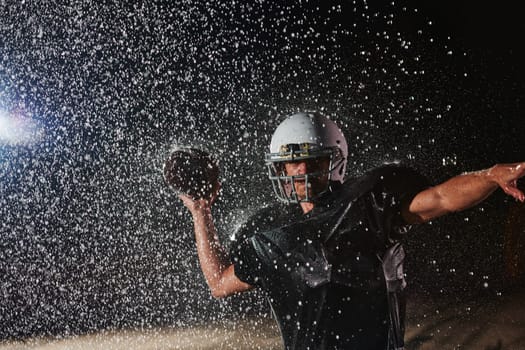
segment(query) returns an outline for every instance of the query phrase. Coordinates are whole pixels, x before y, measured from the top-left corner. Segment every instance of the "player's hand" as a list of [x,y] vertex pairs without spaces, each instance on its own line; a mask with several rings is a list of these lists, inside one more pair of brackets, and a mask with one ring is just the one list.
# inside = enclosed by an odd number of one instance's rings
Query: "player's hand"
[[221,189],[221,185],[218,181],[214,186],[210,198],[205,198],[195,199],[191,196],[186,194],[179,194],[178,196],[182,201],[183,203],[190,211],[193,214],[200,210],[207,209],[211,208],[211,207],[217,198]]
[[525,199],[525,195],[517,186],[517,182],[521,177],[525,176],[525,161],[520,163],[502,164],[498,164],[493,167],[489,170],[489,176],[502,188],[504,192],[518,200],[524,203]]

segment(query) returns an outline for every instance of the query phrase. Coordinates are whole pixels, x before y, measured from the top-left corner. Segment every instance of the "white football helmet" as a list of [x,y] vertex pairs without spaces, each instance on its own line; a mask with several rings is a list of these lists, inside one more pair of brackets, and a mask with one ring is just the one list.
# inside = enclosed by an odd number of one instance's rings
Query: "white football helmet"
[[[328,191],[331,183],[338,182],[342,183],[345,175],[348,152],[347,143],[342,132],[333,121],[317,113],[304,113],[300,112],[287,117],[276,129],[271,139],[270,152],[266,154],[265,160],[274,191],[280,200],[289,203],[311,202]],[[319,171],[298,175],[288,176],[283,165],[288,162],[297,162],[303,160],[321,159],[322,158],[329,160],[327,168]],[[325,188],[312,194],[308,190],[303,198],[299,198],[296,189],[295,181],[300,181],[304,183],[305,188],[310,188],[314,179],[328,176]]]

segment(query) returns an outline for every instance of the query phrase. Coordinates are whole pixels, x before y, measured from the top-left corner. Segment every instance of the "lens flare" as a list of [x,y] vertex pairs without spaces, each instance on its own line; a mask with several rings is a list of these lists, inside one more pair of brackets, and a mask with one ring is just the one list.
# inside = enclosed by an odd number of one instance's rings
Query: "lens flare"
[[43,129],[38,122],[20,112],[10,113],[4,110],[0,110],[0,143],[10,145],[29,145],[34,144],[40,141],[44,134]]

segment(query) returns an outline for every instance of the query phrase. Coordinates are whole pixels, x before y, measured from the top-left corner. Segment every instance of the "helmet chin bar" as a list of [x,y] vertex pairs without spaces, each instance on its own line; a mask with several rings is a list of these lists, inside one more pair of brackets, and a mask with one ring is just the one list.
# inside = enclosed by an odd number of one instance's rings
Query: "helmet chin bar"
[[[327,181],[325,186],[322,190],[315,193],[311,193],[312,187],[311,185],[312,183],[311,179],[315,177],[320,177],[325,175],[327,173],[320,173],[312,174],[301,175],[295,176],[280,176],[278,180],[273,182],[275,184],[276,182],[279,188],[279,192],[278,196],[280,200],[290,203],[312,202],[315,199],[321,196],[329,190],[329,180]],[[296,188],[296,181],[304,181],[304,194],[303,198],[300,198]],[[328,178],[330,178],[330,173],[328,173]]]
[[[326,193],[330,191],[330,183],[332,179],[332,172],[337,170],[341,165],[345,159],[339,159],[334,164],[332,155],[330,155],[330,162],[327,170],[299,175],[289,176],[285,174],[283,169],[278,170],[280,163],[284,163],[287,161],[279,161],[267,162],[269,177],[272,182],[272,186],[275,193],[279,200],[288,203],[293,203],[312,202]],[[312,184],[311,178],[319,178],[328,175],[325,187],[321,190],[315,193],[310,193],[309,188]],[[296,181],[304,181],[305,193],[304,198],[299,198],[296,187]],[[314,159],[318,157],[311,157],[308,159]]]

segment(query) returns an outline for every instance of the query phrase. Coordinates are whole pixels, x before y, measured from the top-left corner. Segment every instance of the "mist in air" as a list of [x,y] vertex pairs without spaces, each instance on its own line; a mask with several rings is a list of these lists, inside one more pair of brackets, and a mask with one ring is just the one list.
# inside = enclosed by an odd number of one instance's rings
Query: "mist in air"
[[[16,339],[38,335],[62,336],[111,329],[194,326],[245,317],[270,318],[270,309],[258,291],[226,300],[214,300],[208,291],[197,260],[190,215],[163,179],[163,164],[174,145],[188,145],[209,151],[218,160],[222,190],[214,212],[222,241],[228,246],[230,236],[250,213],[275,201],[263,163],[273,130],[286,115],[302,110],[321,112],[337,122],[349,143],[349,179],[386,162],[400,161],[415,168],[436,183],[461,172],[489,167],[496,162],[523,161],[525,132],[522,72],[511,36],[513,27],[493,38],[488,31],[481,31],[485,41],[446,21],[434,5],[418,8],[413,0],[374,4],[364,1],[252,1],[154,1],[142,4],[34,1],[0,1],[0,313],[0,339]],[[407,278],[414,294],[447,298],[482,296],[490,300],[506,295],[504,236],[516,204],[500,192],[483,205],[419,228],[408,244]],[[506,34],[508,41],[498,42],[497,36]]]

